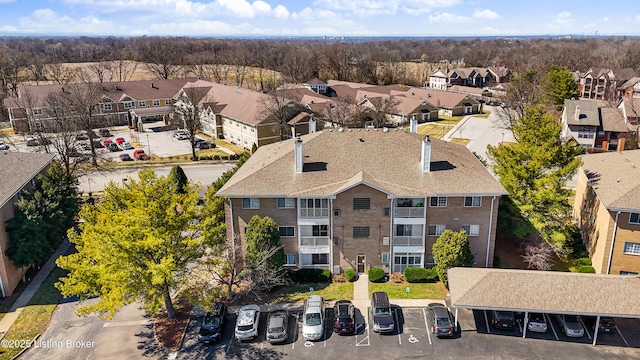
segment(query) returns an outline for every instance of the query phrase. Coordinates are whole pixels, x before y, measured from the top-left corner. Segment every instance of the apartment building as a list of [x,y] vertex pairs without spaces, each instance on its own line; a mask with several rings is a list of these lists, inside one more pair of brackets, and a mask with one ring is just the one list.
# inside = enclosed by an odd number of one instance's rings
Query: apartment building
[[446,229],[458,230],[465,229],[470,237],[471,248],[476,258],[475,267],[492,267],[499,198],[507,192],[466,147],[399,130],[386,129],[329,129],[261,147],[216,194],[225,197],[228,238],[239,237],[242,247],[246,248],[244,233],[252,216],[269,216],[278,224],[288,266],[299,268],[323,268],[338,273],[350,268],[362,273],[373,267],[380,267],[389,272],[399,272],[408,267],[427,267],[434,264],[431,249],[438,236]]

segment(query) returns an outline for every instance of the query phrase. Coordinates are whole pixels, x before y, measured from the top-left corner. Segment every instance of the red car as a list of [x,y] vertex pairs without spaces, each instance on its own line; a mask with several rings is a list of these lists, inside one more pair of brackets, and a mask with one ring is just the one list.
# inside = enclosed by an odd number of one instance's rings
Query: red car
[[114,141],[110,139],[106,139],[103,143],[104,147],[108,147],[110,145],[108,144],[113,142]]
[[117,138],[115,139],[117,140],[115,140],[118,145],[123,144],[121,143],[125,142],[125,139],[121,137]]
[[143,149],[138,149],[133,152],[133,154],[134,158],[138,160],[149,160],[149,156],[145,153]]
[[122,162],[123,161],[133,161],[133,157],[132,159],[129,154],[125,153],[124,153],[119,156]]

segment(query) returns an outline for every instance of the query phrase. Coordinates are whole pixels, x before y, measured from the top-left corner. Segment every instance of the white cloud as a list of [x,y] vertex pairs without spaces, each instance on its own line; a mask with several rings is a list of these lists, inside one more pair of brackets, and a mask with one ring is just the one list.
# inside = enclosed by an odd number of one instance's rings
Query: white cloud
[[493,11],[488,9],[483,9],[485,10],[478,10],[474,11],[473,16],[475,18],[491,20],[494,20],[500,18],[500,15]]
[[443,13],[439,13],[435,15],[429,15],[429,17],[428,18],[430,22],[439,23],[458,23],[469,22],[469,18],[451,13],[445,13],[447,12]]
[[89,16],[77,19],[72,18],[68,16],[59,14],[48,8],[35,10],[30,16],[19,18],[20,29],[28,29],[29,32],[76,33],[101,34],[114,32],[117,28],[111,21],[105,21],[93,16]]
[[564,11],[565,12],[560,12],[555,18],[548,26],[552,28],[567,28],[574,24],[574,20],[570,12]]
[[0,26],[0,32],[14,32],[18,31],[18,28],[14,27],[16,26],[12,26],[6,25],[8,26]]
[[603,22],[607,22],[611,19],[608,17],[603,17],[602,20]]

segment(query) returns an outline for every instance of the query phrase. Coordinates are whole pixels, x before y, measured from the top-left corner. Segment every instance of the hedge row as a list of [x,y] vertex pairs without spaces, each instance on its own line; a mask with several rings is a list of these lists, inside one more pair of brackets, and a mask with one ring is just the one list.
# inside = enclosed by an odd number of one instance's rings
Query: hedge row
[[297,283],[326,283],[331,281],[331,274],[330,270],[326,269],[325,270],[319,269],[301,269],[297,270],[288,270],[288,276],[291,281]]
[[433,269],[419,268],[405,268],[403,274],[404,274],[404,278],[408,283],[413,283],[437,282],[438,278],[437,272]]
[[370,268],[368,272],[369,281],[376,283],[377,282],[383,282],[385,277],[385,273],[383,269],[379,268]]

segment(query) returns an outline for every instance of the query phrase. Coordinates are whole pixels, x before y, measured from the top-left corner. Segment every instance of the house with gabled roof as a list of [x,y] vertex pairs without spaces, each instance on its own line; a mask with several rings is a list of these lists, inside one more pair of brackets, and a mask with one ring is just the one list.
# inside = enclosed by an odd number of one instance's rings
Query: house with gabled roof
[[640,149],[631,151],[599,153],[582,156],[583,166],[579,169],[573,210],[573,214],[597,274],[639,275],[640,271]]
[[565,100],[561,121],[562,125],[562,137],[566,140],[571,139],[581,146],[586,151],[592,148],[610,151],[624,150],[627,142],[632,133],[627,122],[619,109],[600,106],[597,101],[591,100]]
[[2,151],[0,155],[0,196],[0,293],[3,297],[10,296],[18,285],[27,270],[26,268],[16,268],[6,254],[9,243],[9,236],[6,229],[7,222],[14,217],[14,205],[21,197],[23,191],[32,191],[35,186],[35,179],[38,175],[45,174],[54,159],[54,155],[49,154]]
[[288,267],[328,269],[337,274],[349,268],[365,274],[372,267],[384,268],[386,272],[399,272],[408,267],[428,267],[434,265],[431,249],[436,239],[446,229],[465,230],[469,236],[476,267],[491,267],[493,263],[496,223],[500,196],[507,193],[501,185],[466,147],[399,130],[379,129],[340,129],[324,130],[260,147],[215,195],[224,196],[228,239],[236,239],[246,251],[245,229],[252,216],[270,216],[278,225]]
[[628,68],[619,69],[595,67],[591,67],[581,75],[579,85],[580,97],[587,99],[595,99],[615,101],[620,97],[619,87],[626,83],[630,79],[636,76],[635,70]]

